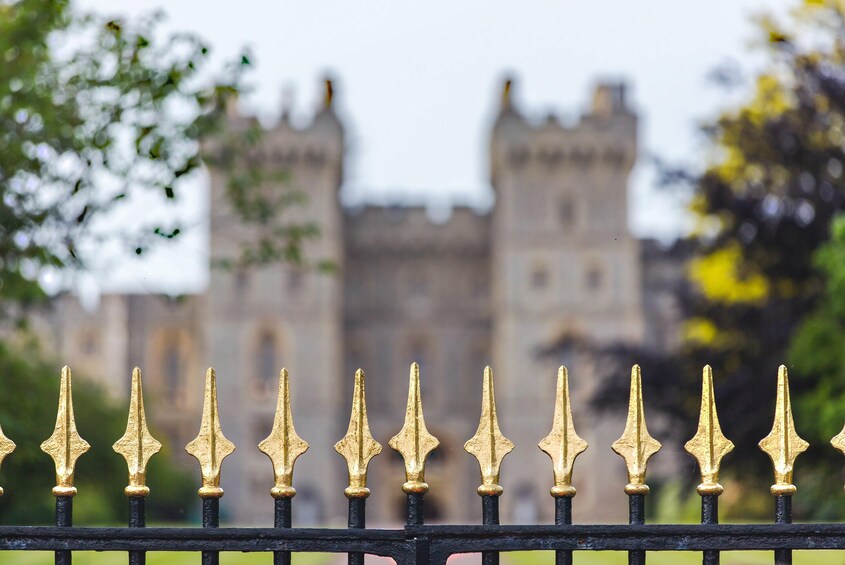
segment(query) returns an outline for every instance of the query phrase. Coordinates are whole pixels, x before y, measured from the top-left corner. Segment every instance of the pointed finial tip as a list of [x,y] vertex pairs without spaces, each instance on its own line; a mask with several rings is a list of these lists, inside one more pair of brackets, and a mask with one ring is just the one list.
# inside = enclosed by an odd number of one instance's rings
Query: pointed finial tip
[[499,484],[499,470],[503,458],[514,449],[514,444],[501,433],[499,426],[494,395],[493,378],[490,366],[485,366],[482,390],[482,404],[481,415],[478,428],[475,435],[464,444],[464,450],[475,456],[479,463],[482,483],[477,489],[477,493],[482,496],[499,496],[502,492],[502,488]]
[[54,461],[56,469],[56,485],[52,491],[55,496],[72,496],[76,495],[76,489],[73,485],[75,464],[77,459],[90,449],[90,444],[80,437],[77,430],[73,411],[72,398],[71,371],[66,364],[62,369],[61,376],[58,408],[55,428],[53,434],[41,444],[41,450],[50,455]]
[[223,490],[220,486],[220,480],[222,461],[235,451],[235,445],[224,436],[220,424],[216,387],[215,369],[209,367],[206,372],[206,380],[200,429],[197,435],[185,448],[188,453],[197,459],[201,467],[202,485],[198,492],[199,496],[203,498],[219,498],[223,496]]
[[428,432],[424,420],[419,378],[419,363],[413,362],[410,368],[410,379],[404,424],[401,430],[389,440],[388,445],[393,449],[401,454],[404,460],[406,481],[401,487],[406,494],[424,494],[429,488],[424,476],[426,459],[431,452],[439,446],[439,440]]
[[787,369],[785,365],[780,365],[778,372],[778,382],[775,415],[772,429],[768,435],[759,442],[759,447],[768,454],[774,466],[775,484],[769,489],[774,496],[789,496],[795,492],[796,488],[792,483],[793,470],[796,457],[808,448],[809,444],[798,435],[795,429],[790,399]]
[[367,416],[364,381],[364,371],[359,368],[355,374],[355,379],[351,411],[348,429],[345,436],[335,444],[334,448],[347,462],[349,481],[349,486],[343,491],[347,498],[365,498],[370,495],[370,491],[366,486],[367,469],[370,460],[381,452],[382,446],[373,438],[369,428]]
[[648,460],[663,447],[661,443],[651,436],[647,429],[643,406],[641,370],[639,364],[634,364],[631,373],[631,381],[628,414],[624,431],[621,437],[611,445],[612,450],[622,457],[625,461],[628,473],[629,484],[625,488],[626,494],[647,494],[649,489],[645,482],[646,469]]
[[297,435],[294,425],[289,392],[288,373],[286,368],[280,369],[279,388],[272,430],[268,437],[261,441],[258,445],[259,450],[268,456],[272,464],[274,473],[274,485],[270,491],[272,498],[277,499],[292,498],[297,492],[292,485],[294,466],[297,459],[308,450],[309,446],[307,442]]
[[571,485],[574,461],[578,455],[588,448],[588,444],[576,432],[573,424],[568,386],[568,372],[566,366],[559,366],[554,415],[552,429],[548,435],[539,442],[538,447],[550,457],[553,463],[554,479],[554,485],[549,492],[554,498],[575,496],[577,490]]
[[124,490],[124,494],[129,497],[146,497],[151,490],[146,485],[147,464],[151,456],[159,452],[162,446],[150,433],[147,426],[142,394],[141,372],[139,368],[135,367],[132,373],[132,386],[126,431],[123,436],[114,443],[112,447],[115,452],[123,456],[127,463],[129,474],[129,482]]

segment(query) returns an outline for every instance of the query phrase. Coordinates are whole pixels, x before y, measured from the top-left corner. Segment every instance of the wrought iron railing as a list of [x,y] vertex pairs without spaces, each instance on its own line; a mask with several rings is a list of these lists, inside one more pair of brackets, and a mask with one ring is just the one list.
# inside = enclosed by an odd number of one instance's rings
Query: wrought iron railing
[[[201,469],[202,528],[145,528],[146,464],[162,446],[148,432],[144,410],[140,369],[133,370],[127,432],[112,447],[128,461],[129,483],[125,489],[129,504],[128,528],[72,527],[75,463],[90,447],[77,432],[73,412],[70,368],[62,369],[58,414],[54,433],[40,447],[54,459],[56,470],[56,527],[0,526],[0,550],[54,550],[56,565],[70,565],[73,550],[127,551],[131,565],[143,565],[147,551],[201,551],[203,565],[217,565],[220,551],[273,552],[275,565],[290,565],[292,552],[346,552],[350,565],[362,565],[365,553],[393,558],[398,565],[442,565],[453,554],[481,552],[484,565],[497,565],[500,552],[523,550],[554,550],[556,565],[571,564],[574,550],[627,550],[630,564],[645,564],[647,551],[702,551],[704,565],[719,563],[721,550],[773,550],[775,564],[791,564],[793,549],[845,549],[845,524],[791,524],[792,471],[795,458],[809,446],[794,431],[786,367],[779,369],[775,418],[771,433],[759,443],[774,464],[775,525],[718,525],[719,468],[722,457],[734,448],[722,433],[716,412],[711,368],[704,368],[699,431],[684,447],[699,463],[702,480],[696,491],[701,497],[701,525],[646,525],[644,521],[645,480],[647,461],[662,445],[648,434],[643,410],[640,367],[632,368],[628,417],[623,435],[611,446],[625,461],[628,473],[629,525],[571,525],[572,500],[576,492],[571,483],[574,460],[588,445],[576,433],[572,422],[567,369],[559,369],[552,431],[538,445],[553,460],[555,525],[499,526],[500,462],[515,447],[499,430],[491,369],[484,370],[481,418],[477,432],[464,447],[479,460],[483,525],[423,525],[423,502],[428,488],[424,475],[426,458],[439,441],[426,430],[421,403],[419,366],[412,364],[404,427],[388,444],[405,458],[407,522],[403,529],[366,529],[367,465],[383,448],[370,434],[367,417],[363,371],[356,372],[349,430],[334,448],[347,461],[349,480],[345,493],[349,503],[348,529],[291,528],[294,461],[309,448],[295,432],[291,411],[287,370],[281,370],[277,406],[272,432],[258,447],[272,460],[276,482],[271,492],[276,507],[273,528],[219,528],[220,475],[222,462],[236,447],[223,436],[219,420],[214,369],[207,370],[200,433],[185,449],[199,461]],[[0,432],[0,463],[16,446]],[[830,442],[845,452],[845,429]]]

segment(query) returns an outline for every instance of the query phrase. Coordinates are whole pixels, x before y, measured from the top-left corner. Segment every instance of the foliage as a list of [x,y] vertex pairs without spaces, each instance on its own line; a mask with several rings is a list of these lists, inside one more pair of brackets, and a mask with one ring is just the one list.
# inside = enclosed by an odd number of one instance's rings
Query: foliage
[[[842,408],[845,404],[845,351],[842,347],[842,338],[845,333],[845,216],[841,215],[835,218],[831,228],[831,240],[815,253],[814,263],[825,276],[825,290],[813,312],[804,318],[795,335],[790,348],[789,357],[796,370],[802,377],[815,383],[815,388],[807,392],[794,403],[800,411],[811,416],[802,419],[802,432],[808,441],[829,449],[827,445],[835,430],[841,428],[845,419]],[[838,468],[841,461],[834,461]]]
[[[107,221],[114,214],[139,205],[173,204],[191,185],[185,182],[205,163],[226,168],[232,178],[226,188],[235,220],[254,227],[257,243],[252,248],[247,241],[233,263],[303,262],[302,243],[318,234],[315,225],[294,223],[281,212],[305,198],[286,187],[284,171],[271,170],[254,157],[263,141],[259,124],[231,112],[252,61],[246,52],[214,78],[208,46],[197,36],[181,33],[167,37],[159,30],[160,13],[132,21],[80,13],[66,0],[0,0],[0,246],[0,373],[4,389],[0,399],[0,423],[20,447],[7,461],[0,476],[8,491],[0,503],[0,520],[21,523],[49,522],[52,518],[50,459],[37,448],[52,430],[58,381],[57,366],[31,343],[9,342],[8,319],[22,320],[27,307],[46,298],[37,280],[45,270],[66,271],[84,267],[108,245],[142,255],[152,246],[177,238],[187,227],[177,220],[147,224]],[[104,394],[76,375],[75,396],[79,431],[93,446],[80,461],[77,482],[81,494],[75,506],[75,520],[80,523],[123,521],[126,509],[122,489],[126,481],[125,464],[110,448],[125,427],[125,407],[112,407]],[[151,461],[150,519],[181,520],[194,505],[191,479],[173,471],[166,457],[159,455]]]
[[[0,501],[0,523],[32,524],[54,522],[54,498],[50,491],[55,482],[54,466],[49,456],[40,450],[40,444],[51,435],[56,416],[59,376],[54,363],[45,360],[35,341],[19,338],[13,346],[0,342],[0,374],[3,380],[3,393],[0,398],[3,432],[17,444],[17,448],[3,463],[0,481],[6,492]],[[102,391],[80,375],[75,375],[73,389],[76,422],[80,435],[91,444],[91,449],[77,461],[75,483],[80,493],[74,503],[74,522],[81,525],[124,522],[128,504],[122,492],[128,478],[125,460],[110,448],[115,440],[122,436],[126,426],[126,407],[118,407],[109,402]],[[152,457],[149,470],[153,492],[148,506],[150,519],[169,520],[184,518],[185,509],[194,506],[194,488],[190,478],[173,470],[173,464],[165,454]]]
[[[261,250],[245,249],[241,262],[302,261],[301,242],[317,234],[314,225],[297,225],[280,213],[303,198],[284,188],[278,171],[267,171],[255,160],[230,158],[261,144],[261,129],[253,120],[238,128],[228,128],[227,112],[243,87],[243,73],[252,63],[245,53],[213,82],[209,48],[200,38],[183,32],[161,39],[158,14],[131,22],[78,13],[67,0],[19,0],[0,3],[0,244],[0,308],[27,305],[44,297],[36,279],[44,270],[81,267],[106,244],[116,244],[131,253],[143,254],[151,245],[178,237],[185,227],[179,221],[115,226],[103,219],[123,207],[152,201],[172,204],[187,188],[185,182],[201,165],[203,156],[218,162],[221,154],[233,177],[227,191],[238,219],[262,228]],[[215,136],[214,155],[206,155],[200,140]],[[260,184],[275,182],[273,191],[259,191]]]
[[[818,304],[825,280],[811,257],[828,240],[832,218],[845,207],[845,3],[827,0],[802,3],[783,26],[769,17],[759,20],[769,64],[755,79],[751,98],[704,128],[713,151],[705,172],[673,171],[669,180],[689,182],[696,228],[688,240],[695,248],[686,283],[679,291],[684,322],[684,342],[678,355],[646,355],[643,365],[647,396],[674,418],[675,439],[686,440],[695,432],[702,366],[709,364],[714,368],[718,409],[725,433],[736,445],[736,451],[725,459],[725,470],[752,488],[771,480],[771,462],[756,446],[772,426],[777,367],[785,362],[793,335],[804,317]],[[801,367],[791,373],[793,399],[815,394],[818,401],[832,383],[841,383],[839,373],[817,365],[810,374]],[[836,454],[826,445],[798,459],[797,486],[819,482],[812,474],[813,463],[826,471]],[[823,426],[816,434],[828,439],[837,432],[828,421],[815,421],[818,412],[805,412],[807,404],[795,401],[798,433]],[[820,497],[796,497],[796,513],[827,514]],[[827,498],[836,487],[829,485],[819,489]],[[837,419],[845,419],[840,409]]]

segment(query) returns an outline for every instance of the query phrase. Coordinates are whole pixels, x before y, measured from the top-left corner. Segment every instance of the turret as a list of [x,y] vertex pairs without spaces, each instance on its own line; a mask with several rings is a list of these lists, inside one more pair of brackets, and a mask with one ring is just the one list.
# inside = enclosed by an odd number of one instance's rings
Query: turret
[[624,83],[599,83],[594,90],[593,103],[589,111],[581,115],[579,121],[571,126],[562,125],[561,120],[552,114],[541,121],[527,120],[516,108],[512,98],[513,81],[509,79],[504,83],[501,106],[491,134],[491,182],[497,191],[506,181],[503,175],[545,175],[557,170],[583,171],[590,169],[627,174],[633,165],[636,157],[637,118],[626,104],[625,94],[626,89]]
[[[230,427],[230,438],[237,444],[255,443],[256,436],[269,434],[279,369],[284,365],[290,372],[292,382],[308,383],[296,388],[300,401],[314,403],[318,395],[325,406],[335,406],[341,372],[341,277],[334,275],[272,259],[269,264],[226,269],[212,268],[208,297],[207,350],[211,356],[208,362],[218,368],[220,395],[228,398],[220,410]],[[273,241],[273,249],[285,252],[284,240],[274,239],[290,227],[317,228],[317,236],[300,241],[306,263],[322,261],[342,267],[342,222],[338,194],[343,178],[343,127],[335,113],[333,84],[326,80],[321,103],[310,121],[301,127],[291,122],[291,105],[287,101],[280,120],[235,154],[229,166],[211,166],[211,261],[240,258],[243,248],[265,251],[264,241]],[[232,518],[240,522],[268,519],[257,511],[267,494],[260,477],[266,461],[257,450],[233,462],[240,480],[230,487],[239,502]],[[300,463],[303,478],[298,486],[303,503],[310,499],[310,514],[319,520],[332,519],[335,509],[322,500],[319,485],[337,483],[334,469],[306,459]],[[331,450],[334,428],[322,412],[298,415],[297,428],[316,450]],[[281,204],[266,222],[246,222],[232,210],[232,193],[253,208],[253,212]],[[237,184],[249,167],[260,174],[260,182],[244,186]]]
[[[557,353],[562,334],[570,337],[573,342],[590,345],[640,341],[642,330],[639,251],[638,244],[628,231],[627,212],[628,176],[636,157],[636,118],[626,105],[624,86],[603,84],[596,88],[592,106],[572,125],[551,114],[536,120],[524,117],[511,99],[512,86],[506,83],[498,116],[491,134],[491,179],[496,195],[492,227],[493,354],[502,392],[502,412],[510,414],[510,434],[525,465],[505,477],[504,490],[516,493],[504,510],[527,520],[543,519],[540,501],[548,495],[536,482],[533,470],[544,463],[538,453],[518,447],[529,444],[551,416],[537,408],[548,391],[541,383],[548,383],[560,364],[567,365],[572,376],[573,397],[585,404],[595,376],[589,354],[573,347]],[[604,496],[598,479],[579,491],[579,497],[590,501],[585,505],[599,512],[590,519],[612,519],[617,509]],[[595,429],[596,437],[612,441],[613,432],[600,422],[583,422],[583,427]],[[552,356],[541,352],[555,350]]]

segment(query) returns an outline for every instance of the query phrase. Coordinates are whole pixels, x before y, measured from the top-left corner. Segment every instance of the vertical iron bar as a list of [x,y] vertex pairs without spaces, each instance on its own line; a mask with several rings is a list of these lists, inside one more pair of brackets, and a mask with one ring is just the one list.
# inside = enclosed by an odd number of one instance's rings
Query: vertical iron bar
[[[645,523],[644,516],[645,498],[645,494],[629,494],[629,524],[634,525],[641,525]],[[644,550],[629,551],[628,560],[629,565],[645,565],[646,561],[646,555]]]
[[[778,524],[788,524],[792,523],[792,514],[791,495],[777,495],[775,498],[776,503],[775,514],[775,522]],[[775,561],[775,565],[792,565],[792,549],[781,549],[774,552]]]
[[[499,525],[499,497],[495,495],[482,495],[482,517],[483,525]],[[495,551],[484,551],[482,554],[482,565],[499,565],[499,552]]]
[[[56,510],[55,514],[57,527],[72,527],[72,509],[73,497],[69,496],[56,496]],[[72,552],[65,550],[55,551],[55,565],[71,565],[72,561]]]
[[[203,528],[215,528],[219,527],[219,497],[207,497],[202,499],[203,503],[202,514],[202,524]],[[219,565],[219,551],[202,551],[202,565]]]
[[407,525],[422,525],[424,522],[424,493],[407,493]]
[[[348,498],[348,527],[351,529],[362,529],[366,527],[366,498],[362,497]],[[348,553],[348,565],[364,565],[364,553],[358,552]]]
[[[718,524],[718,495],[712,494],[705,494],[701,496],[701,524]],[[702,560],[703,565],[720,565],[720,552],[717,550],[704,550]]]
[[[274,498],[274,528],[291,528],[292,524],[292,497],[285,497]],[[291,565],[291,551],[274,551],[274,565]]]
[[[407,496],[407,525],[424,525],[424,492],[406,492]],[[416,541],[416,565],[428,565],[430,561],[430,554],[428,542],[420,539]]]
[[[555,496],[555,525],[562,526],[571,525],[572,521],[572,496]],[[555,555],[555,565],[572,565],[572,550],[556,550]]]
[[[145,497],[132,496],[128,498],[129,504],[129,515],[128,526],[131,528],[145,528]],[[146,561],[144,551],[129,551],[129,565],[145,565]]]

